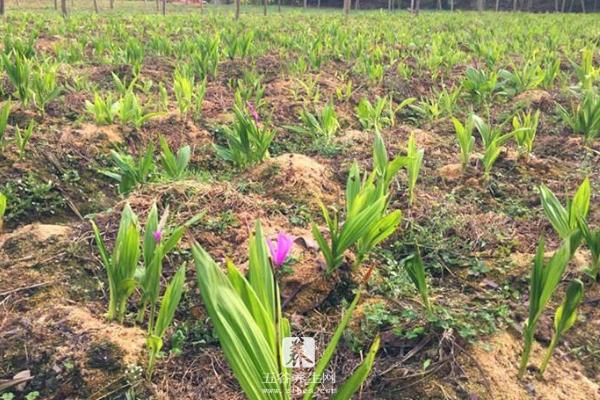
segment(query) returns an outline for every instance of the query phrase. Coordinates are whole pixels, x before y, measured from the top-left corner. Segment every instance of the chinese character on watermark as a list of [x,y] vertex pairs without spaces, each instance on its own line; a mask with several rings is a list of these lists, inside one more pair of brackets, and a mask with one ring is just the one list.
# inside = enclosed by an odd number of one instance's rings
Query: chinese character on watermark
[[287,368],[313,368],[315,365],[315,340],[311,337],[287,337],[282,340],[284,366]]

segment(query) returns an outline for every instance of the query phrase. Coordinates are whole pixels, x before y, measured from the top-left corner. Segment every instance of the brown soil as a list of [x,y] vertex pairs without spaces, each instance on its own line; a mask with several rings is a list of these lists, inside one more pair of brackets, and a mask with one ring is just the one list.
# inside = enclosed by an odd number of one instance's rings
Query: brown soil
[[250,172],[250,178],[263,184],[267,192],[275,199],[286,202],[299,201],[317,209],[320,203],[327,204],[335,203],[339,195],[338,186],[332,182],[332,174],[328,167],[309,157],[299,154],[284,154],[277,157],[272,158],[263,163]]
[[[516,338],[509,333],[505,332],[493,336],[473,347],[468,357],[464,357],[464,365],[469,365],[469,372],[479,375],[479,383],[473,378],[465,385],[471,394],[475,394],[480,399],[522,400],[529,399],[587,400],[600,398],[600,386],[597,379],[592,379],[584,374],[581,364],[558,352],[552,360],[542,379],[537,378],[534,373],[529,373],[521,382],[517,378],[517,368],[519,361],[519,356],[522,346],[520,338]],[[530,364],[540,365],[546,349],[536,344],[533,349]]]

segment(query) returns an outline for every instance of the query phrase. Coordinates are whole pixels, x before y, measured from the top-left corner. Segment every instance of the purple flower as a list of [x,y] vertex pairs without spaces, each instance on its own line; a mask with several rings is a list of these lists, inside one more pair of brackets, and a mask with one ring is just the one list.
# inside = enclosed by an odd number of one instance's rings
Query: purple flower
[[248,109],[252,116],[256,124],[257,124],[260,122],[260,118],[254,106],[251,102],[247,101],[246,104],[248,108]]
[[277,237],[276,243],[274,240],[267,240],[267,244],[269,248],[273,265],[278,268],[279,268],[285,263],[289,256],[293,245],[294,239],[292,236],[282,232],[280,232]]
[[160,242],[162,238],[162,234],[163,234],[162,230],[158,229],[152,233],[152,235],[154,239],[157,244],[160,243]]

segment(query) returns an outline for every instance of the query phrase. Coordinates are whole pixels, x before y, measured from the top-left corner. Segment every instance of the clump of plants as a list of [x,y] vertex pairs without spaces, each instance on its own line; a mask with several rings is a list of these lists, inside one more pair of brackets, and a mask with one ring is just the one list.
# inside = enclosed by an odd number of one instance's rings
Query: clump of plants
[[231,162],[238,167],[242,168],[259,163],[269,156],[269,147],[276,133],[260,125],[260,119],[253,107],[249,103],[250,115],[243,110],[238,105],[234,106],[234,124],[230,127],[225,127],[222,132],[227,145],[213,145],[218,155],[225,160]]
[[408,163],[407,157],[398,157],[389,162],[382,138],[377,133],[374,148],[374,170],[369,174],[365,173],[361,178],[360,168],[356,162],[352,165],[346,184],[346,203],[344,215],[338,209],[330,213],[325,206],[321,204],[322,214],[328,229],[329,241],[325,238],[317,225],[313,224],[312,233],[319,246],[327,264],[326,274],[331,275],[344,261],[344,253],[354,246],[357,256],[354,265],[355,269],[372,250],[378,244],[394,233],[401,220],[401,211],[386,212],[389,203],[390,185],[400,169]]
[[[116,238],[111,252],[109,252],[96,224],[91,221],[95,239],[102,263],[106,269],[109,286],[109,301],[107,319],[124,323],[128,301],[137,287],[141,291],[141,302],[136,320],[141,323],[145,320],[145,312],[149,308],[147,345],[149,353],[147,376],[151,377],[156,358],[163,346],[163,337],[173,318],[182,295],[185,278],[185,264],[179,268],[167,286],[161,299],[160,297],[163,261],[166,255],[177,246],[187,227],[196,222],[202,215],[196,216],[183,225],[172,228],[167,226],[168,208],[160,219],[156,205],[151,207],[142,237],[138,217],[127,203],[123,209]],[[139,268],[140,256],[143,261],[143,268]]]
[[[292,378],[289,366],[292,361],[284,358],[282,340],[291,336],[290,322],[282,315],[280,294],[274,271],[281,267],[290,253],[292,241],[287,238],[279,239],[274,244],[264,237],[261,225],[257,221],[254,234],[250,236],[248,277],[244,277],[229,260],[225,274],[205,250],[196,243],[192,249],[196,265],[200,292],[226,358],[246,396],[252,400],[275,399],[289,399],[292,395]],[[345,312],[332,338],[315,367],[312,378],[305,389],[303,398],[307,400],[313,398],[317,385],[331,360],[337,346],[359,300],[361,288]],[[379,338],[375,338],[363,361],[354,372],[337,390],[334,399],[350,399],[363,383],[371,371],[379,344]],[[265,377],[278,377],[266,381]]]

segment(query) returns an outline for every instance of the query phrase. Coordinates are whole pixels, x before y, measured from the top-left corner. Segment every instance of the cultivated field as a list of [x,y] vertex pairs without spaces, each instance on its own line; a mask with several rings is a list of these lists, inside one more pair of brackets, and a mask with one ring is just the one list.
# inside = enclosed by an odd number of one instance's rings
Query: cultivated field
[[[0,27],[0,399],[352,399],[600,399],[600,208],[600,17],[594,15],[450,12],[355,12],[345,18],[339,10],[269,9],[266,18],[259,6],[244,6],[237,22],[232,6],[169,4],[167,16],[155,14],[153,2],[118,2],[115,10],[92,15],[91,4],[77,2],[68,18],[60,18],[50,2],[24,12],[11,3]],[[290,368],[288,357],[310,348],[281,346],[283,337],[314,337],[317,368]]]

